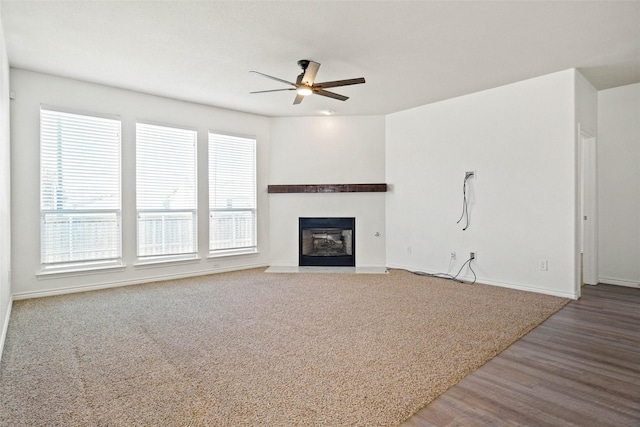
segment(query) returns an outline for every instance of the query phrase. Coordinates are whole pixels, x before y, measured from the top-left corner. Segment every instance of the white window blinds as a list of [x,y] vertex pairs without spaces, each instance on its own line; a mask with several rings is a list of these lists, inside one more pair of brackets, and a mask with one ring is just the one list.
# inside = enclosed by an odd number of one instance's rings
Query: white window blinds
[[209,133],[209,163],[210,251],[214,253],[237,250],[255,251],[257,243],[256,212],[256,140],[213,133]]
[[120,261],[121,256],[121,233],[120,229],[121,215],[120,172],[121,121],[113,119],[69,113],[42,108],[40,112],[41,206],[41,262],[45,268],[77,264]]
[[197,198],[196,157],[197,131],[138,123],[136,127],[136,179],[138,230],[138,258],[174,255],[195,254],[197,250]]

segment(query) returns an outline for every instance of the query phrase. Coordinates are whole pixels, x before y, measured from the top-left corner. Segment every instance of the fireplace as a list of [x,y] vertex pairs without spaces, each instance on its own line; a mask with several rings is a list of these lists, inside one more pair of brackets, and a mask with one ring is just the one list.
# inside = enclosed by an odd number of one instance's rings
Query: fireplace
[[355,218],[299,218],[299,266],[348,266],[355,267]]

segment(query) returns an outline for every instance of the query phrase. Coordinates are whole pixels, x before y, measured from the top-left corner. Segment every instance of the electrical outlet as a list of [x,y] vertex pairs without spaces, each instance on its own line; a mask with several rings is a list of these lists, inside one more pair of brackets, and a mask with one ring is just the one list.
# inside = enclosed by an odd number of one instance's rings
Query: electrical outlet
[[548,260],[539,260],[539,270],[544,271],[548,271]]
[[470,252],[470,259],[473,260],[477,260],[477,253],[475,252]]
[[412,248],[413,247],[409,246],[407,248],[407,253],[410,254],[412,253]]
[[456,253],[457,252],[453,251],[451,253],[451,260],[456,260]]

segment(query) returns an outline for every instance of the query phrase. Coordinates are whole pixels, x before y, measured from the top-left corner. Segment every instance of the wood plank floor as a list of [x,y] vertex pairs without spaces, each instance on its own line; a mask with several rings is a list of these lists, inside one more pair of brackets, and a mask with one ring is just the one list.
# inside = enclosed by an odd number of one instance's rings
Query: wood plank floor
[[446,392],[403,424],[404,427],[451,426],[640,426],[640,289],[601,285],[584,287],[581,299],[572,302],[506,350]]

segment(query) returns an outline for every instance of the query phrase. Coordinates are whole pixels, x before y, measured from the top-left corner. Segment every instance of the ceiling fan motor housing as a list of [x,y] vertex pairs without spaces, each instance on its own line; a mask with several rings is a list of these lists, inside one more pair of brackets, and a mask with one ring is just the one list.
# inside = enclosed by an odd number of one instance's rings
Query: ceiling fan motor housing
[[306,71],[307,68],[310,62],[310,60],[299,60],[298,63],[298,65],[302,68],[303,72]]

